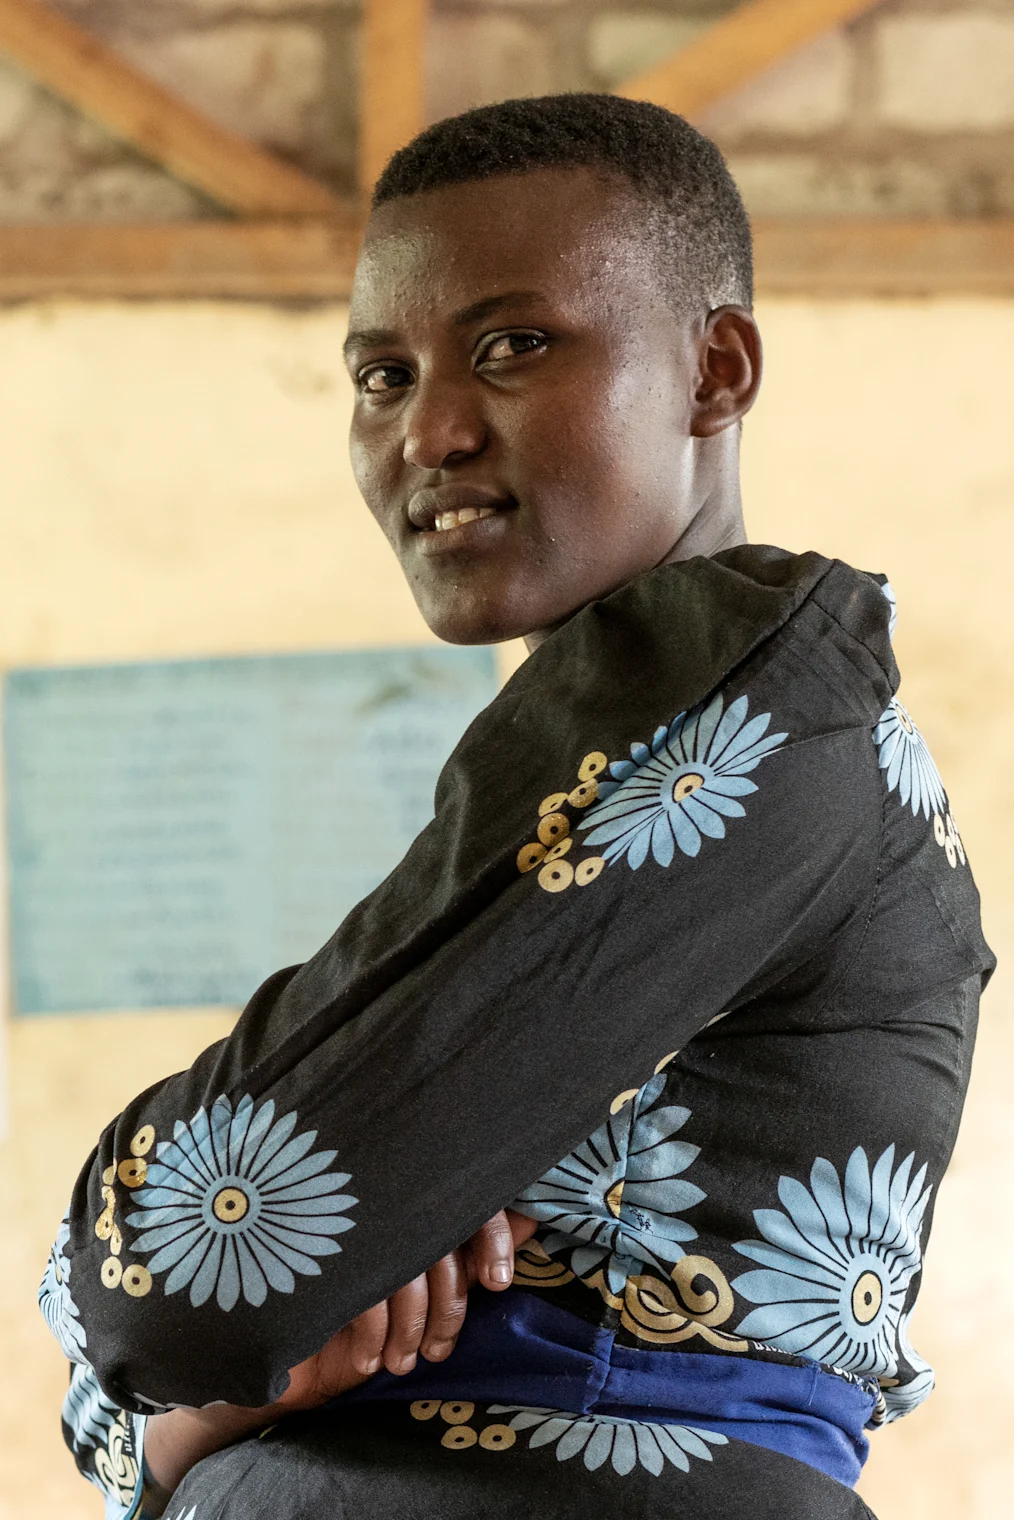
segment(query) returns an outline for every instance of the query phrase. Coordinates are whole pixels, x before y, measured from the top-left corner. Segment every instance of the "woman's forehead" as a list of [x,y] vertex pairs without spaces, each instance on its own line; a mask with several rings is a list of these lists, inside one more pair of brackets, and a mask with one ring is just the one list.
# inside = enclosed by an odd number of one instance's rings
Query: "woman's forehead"
[[585,170],[552,170],[464,183],[385,203],[372,215],[358,265],[351,305],[352,324],[372,326],[389,320],[398,312],[418,312],[422,307],[451,321],[476,304],[521,294],[549,302],[582,303],[606,284],[657,288],[658,274],[644,226],[623,190]]

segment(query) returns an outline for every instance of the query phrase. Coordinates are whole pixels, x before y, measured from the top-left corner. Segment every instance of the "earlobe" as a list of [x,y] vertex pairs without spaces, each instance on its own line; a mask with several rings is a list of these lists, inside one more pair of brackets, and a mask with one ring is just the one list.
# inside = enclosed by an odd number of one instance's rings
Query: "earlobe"
[[761,382],[763,358],[760,334],[752,314],[743,306],[731,305],[718,308],[710,313],[704,325],[699,344],[698,382],[694,397],[690,431],[692,436],[704,438],[715,436],[743,418],[753,405]]

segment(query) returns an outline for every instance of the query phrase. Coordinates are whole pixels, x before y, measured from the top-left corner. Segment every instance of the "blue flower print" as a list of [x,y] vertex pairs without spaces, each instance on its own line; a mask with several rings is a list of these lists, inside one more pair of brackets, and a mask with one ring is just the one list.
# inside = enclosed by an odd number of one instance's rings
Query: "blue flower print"
[[77,1307],[70,1292],[71,1261],[64,1255],[64,1248],[69,1239],[69,1225],[66,1218],[61,1223],[56,1239],[50,1252],[38,1296],[41,1311],[66,1358],[72,1362],[83,1362],[85,1358],[86,1336]]
[[298,1116],[294,1111],[275,1121],[273,1100],[255,1109],[251,1096],[242,1097],[235,1110],[224,1096],[217,1099],[209,1114],[201,1107],[189,1123],[176,1122],[173,1141],[160,1143],[142,1188],[133,1195],[140,1209],[127,1217],[127,1224],[141,1231],[132,1245],[135,1251],[152,1254],[148,1267],[152,1274],[169,1271],[163,1290],[169,1295],[189,1285],[191,1304],[198,1308],[215,1295],[220,1309],[231,1311],[241,1294],[250,1305],[263,1305],[269,1288],[291,1294],[296,1274],[320,1275],[316,1258],[341,1252],[335,1237],[355,1225],[342,1215],[359,1200],[339,1190],[350,1180],[349,1174],[328,1172],[337,1152],[331,1150],[310,1154],[317,1132],[312,1130],[292,1138]]
[[707,1194],[681,1176],[699,1154],[698,1146],[673,1138],[691,1116],[688,1109],[675,1106],[652,1107],[665,1088],[666,1075],[659,1072],[586,1141],[522,1193],[511,1207],[556,1229],[540,1241],[547,1255],[570,1251],[570,1266],[577,1276],[587,1276],[603,1264],[611,1291],[620,1293],[628,1277],[639,1273],[646,1263],[663,1271],[662,1262],[673,1264],[685,1254],[681,1242],[697,1238],[697,1230],[679,1215],[705,1198]]
[[110,1430],[120,1413],[119,1407],[103,1393],[93,1369],[88,1363],[78,1362],[72,1369],[70,1385],[62,1407],[62,1421],[70,1429],[72,1447],[75,1451],[107,1445]]
[[688,857],[700,853],[702,835],[717,839],[725,837],[725,819],[745,816],[745,809],[738,799],[758,789],[746,776],[789,736],[785,733],[767,735],[770,713],[747,720],[748,698],[742,695],[723,712],[723,697],[718,693],[709,704],[680,715],[657,730],[650,744],[633,744],[630,761],[614,762],[609,768],[613,780],[599,783],[598,800],[577,827],[591,830],[584,844],[608,846],[602,853],[609,864],[625,856],[632,870],[640,867],[650,852],[659,866],[670,866],[677,848]]
[[895,592],[889,582],[884,582],[880,587],[882,594],[887,601],[890,609],[888,634],[892,641],[897,625],[897,605]]
[[924,1402],[935,1386],[935,1377],[932,1367],[913,1347],[909,1337],[909,1324],[911,1313],[902,1318],[899,1329],[899,1347],[902,1358],[915,1370],[915,1375],[908,1381],[884,1388],[882,1394],[885,1411],[880,1423],[890,1423],[907,1414]]
[[914,817],[921,811],[927,821],[933,813],[939,816],[946,812],[946,795],[941,778],[924,739],[903,705],[895,697],[873,731],[873,741],[878,749],[879,768],[886,772],[886,783],[889,791],[898,791],[902,805],[910,805]]
[[761,1270],[750,1271],[731,1282],[734,1291],[757,1306],[737,1327],[737,1332],[782,1350],[856,1372],[891,1378],[897,1373],[901,1316],[910,1282],[921,1266],[921,1227],[932,1187],[925,1187],[925,1165],[912,1178],[913,1154],[894,1169],[894,1145],[882,1153],[871,1171],[864,1149],[856,1148],[845,1166],[844,1187],[832,1163],[819,1157],[811,1169],[809,1190],[795,1178],[781,1177],[778,1192],[785,1211],[756,1209],[753,1216],[764,1240],[738,1242],[734,1249],[760,1264]]
[[80,1464],[85,1477],[99,1488],[106,1500],[106,1514],[109,1520],[124,1520],[129,1511],[132,1515],[139,1479],[138,1457],[144,1423],[143,1417],[130,1416],[103,1393],[93,1368],[80,1361],[73,1367],[70,1386],[62,1408],[62,1421],[69,1431],[73,1452],[90,1454]]
[[626,1476],[638,1466],[655,1476],[661,1475],[667,1462],[685,1472],[689,1470],[690,1458],[713,1461],[709,1446],[728,1445],[726,1437],[718,1433],[676,1425],[642,1422],[592,1414],[575,1415],[550,1408],[493,1405],[488,1407],[489,1414],[513,1414],[509,1428],[517,1432],[529,1430],[529,1448],[555,1445],[557,1461],[565,1461],[581,1453],[585,1468],[593,1472],[608,1462],[619,1476]]

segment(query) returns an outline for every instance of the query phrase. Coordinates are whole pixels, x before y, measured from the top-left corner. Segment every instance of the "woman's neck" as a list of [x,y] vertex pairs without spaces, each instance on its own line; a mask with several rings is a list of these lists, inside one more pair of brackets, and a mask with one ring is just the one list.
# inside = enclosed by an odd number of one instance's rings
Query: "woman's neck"
[[[698,454],[696,502],[689,520],[668,552],[659,559],[645,564],[643,570],[700,556],[710,557],[724,550],[748,541],[744,522],[739,477],[739,428],[704,442]],[[523,638],[529,654],[570,617],[551,627],[534,631]],[[581,608],[575,608],[572,616]]]

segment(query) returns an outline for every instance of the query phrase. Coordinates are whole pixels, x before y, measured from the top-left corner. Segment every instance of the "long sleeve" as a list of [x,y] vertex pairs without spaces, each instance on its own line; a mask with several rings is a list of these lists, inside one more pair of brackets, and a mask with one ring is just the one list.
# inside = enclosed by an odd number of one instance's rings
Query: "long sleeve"
[[265,1403],[284,1389],[287,1369],[320,1347],[338,1327],[424,1270],[592,1131],[617,1091],[640,1088],[658,1063],[722,1012],[801,969],[825,945],[862,928],[875,890],[881,788],[869,734],[897,679],[886,638],[887,604],[872,581],[818,557],[743,550],[654,572],[578,616],[539,650],[465,736],[439,783],[435,819],[398,868],[307,965],[276,975],[256,994],[231,1037],[134,1101],[104,1133],[76,1186],[70,1218],[77,1303],[100,1384],[124,1411],[174,1403]]

